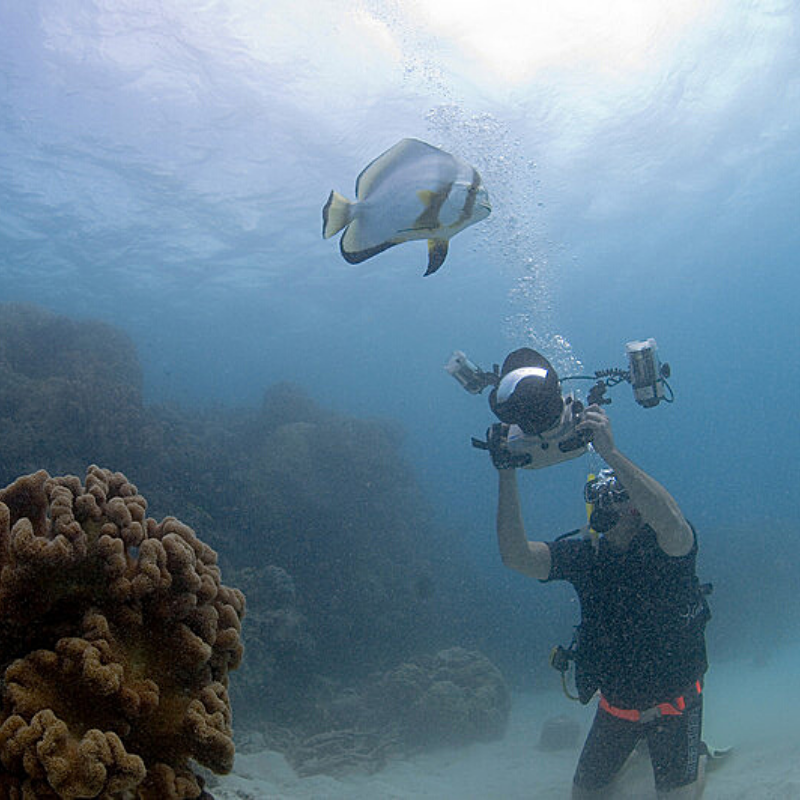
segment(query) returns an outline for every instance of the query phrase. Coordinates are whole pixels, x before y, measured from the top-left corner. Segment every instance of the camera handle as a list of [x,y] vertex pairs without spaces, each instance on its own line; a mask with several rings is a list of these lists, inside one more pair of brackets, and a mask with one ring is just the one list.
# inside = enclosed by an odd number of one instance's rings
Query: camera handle
[[600,378],[590,390],[587,396],[587,403],[590,405],[607,405],[611,403],[612,399],[605,396],[608,388],[608,384]]

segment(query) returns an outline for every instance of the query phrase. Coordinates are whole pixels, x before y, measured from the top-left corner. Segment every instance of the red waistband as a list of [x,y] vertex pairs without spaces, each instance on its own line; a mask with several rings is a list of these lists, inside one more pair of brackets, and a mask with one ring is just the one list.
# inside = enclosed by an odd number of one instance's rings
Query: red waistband
[[[664,702],[645,710],[628,709],[612,706],[601,694],[600,703],[600,708],[613,716],[633,722],[648,722],[663,716],[680,716],[687,706],[687,695],[683,694],[670,702]],[[698,679],[688,692],[698,697],[702,691],[702,683]]]

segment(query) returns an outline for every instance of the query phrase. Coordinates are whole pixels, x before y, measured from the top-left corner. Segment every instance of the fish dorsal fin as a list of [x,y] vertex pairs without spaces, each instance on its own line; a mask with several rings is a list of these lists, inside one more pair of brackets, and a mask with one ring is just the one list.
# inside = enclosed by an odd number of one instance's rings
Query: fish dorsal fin
[[438,148],[416,139],[410,138],[405,138],[376,158],[360,173],[356,181],[356,196],[357,200],[363,200],[373,191],[384,175],[390,173],[395,164],[405,159],[430,155],[432,152],[449,156]]

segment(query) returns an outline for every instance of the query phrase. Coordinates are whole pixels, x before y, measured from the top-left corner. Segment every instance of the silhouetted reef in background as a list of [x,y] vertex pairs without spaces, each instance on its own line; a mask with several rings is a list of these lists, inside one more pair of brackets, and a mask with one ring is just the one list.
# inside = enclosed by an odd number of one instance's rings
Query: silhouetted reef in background
[[147,497],[152,515],[176,514],[216,549],[228,580],[247,594],[248,610],[244,625],[245,659],[231,689],[238,726],[302,725],[305,735],[321,729],[339,692],[351,685],[367,685],[405,662],[458,645],[475,649],[492,626],[488,596],[462,557],[456,533],[434,523],[432,511],[401,452],[402,430],[392,422],[352,418],[323,409],[300,388],[283,382],[267,389],[260,408],[186,410],[143,404],[142,373],[133,342],[123,333],[104,323],[75,321],[33,306],[4,304],[0,314],[0,486],[41,468],[53,474],[83,474],[88,464],[101,463],[130,477]]

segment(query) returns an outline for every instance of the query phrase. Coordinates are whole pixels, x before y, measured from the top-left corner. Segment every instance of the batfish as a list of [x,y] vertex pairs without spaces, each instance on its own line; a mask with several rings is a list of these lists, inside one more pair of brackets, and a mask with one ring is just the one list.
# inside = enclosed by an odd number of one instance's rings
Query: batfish
[[421,239],[428,239],[428,263],[425,275],[430,275],[441,267],[447,255],[449,239],[462,230],[488,216],[491,210],[486,189],[477,170],[449,153],[416,139],[405,138],[370,163],[357,177],[354,203],[333,190],[323,209],[323,238],[329,238],[344,229],[339,246],[345,260],[353,264],[360,263],[400,243]]

